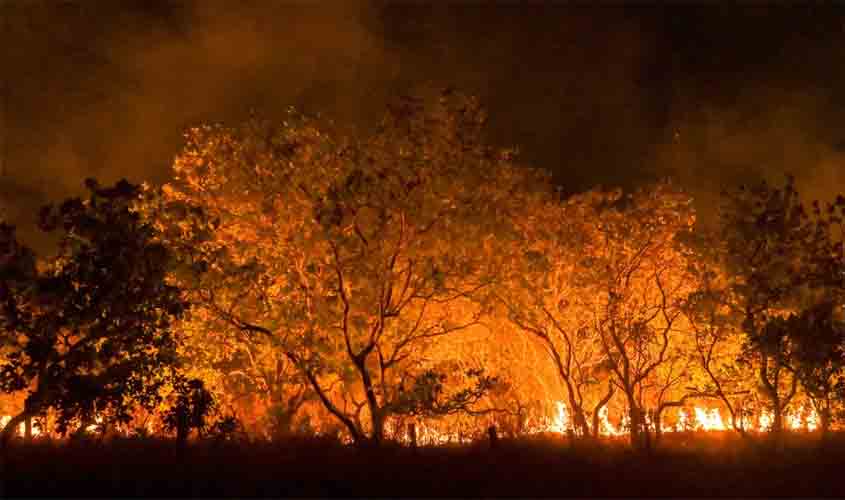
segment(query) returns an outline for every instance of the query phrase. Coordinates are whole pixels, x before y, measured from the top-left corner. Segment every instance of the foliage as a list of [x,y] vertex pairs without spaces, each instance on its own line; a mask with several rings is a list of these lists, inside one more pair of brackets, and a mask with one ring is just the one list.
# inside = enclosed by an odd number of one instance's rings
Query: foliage
[[698,376],[691,387],[694,393],[718,399],[729,413],[731,428],[744,435],[746,431],[745,422],[751,415],[755,386],[753,382],[755,375],[750,365],[739,362],[742,351],[741,317],[726,301],[730,296],[723,290],[726,285],[723,270],[713,265],[708,252],[719,246],[712,239],[712,234],[698,234],[696,238],[688,240],[688,244],[695,245],[691,250],[694,256],[691,260],[691,269],[698,287],[687,297],[683,312],[693,334],[693,347],[689,353]]
[[[516,215],[521,241],[509,267],[509,281],[506,286],[499,288],[497,295],[503,307],[503,314],[518,331],[528,335],[551,362],[565,392],[568,406],[573,414],[574,431],[581,436],[598,435],[598,413],[613,395],[615,388],[609,381],[609,372],[606,368],[607,359],[588,323],[587,316],[576,297],[581,293],[575,278],[583,250],[589,243],[599,213],[606,200],[601,194],[591,193],[572,198],[563,203],[551,196],[539,194]],[[509,338],[508,343],[512,345],[517,341]]]
[[194,284],[194,300],[205,308],[194,317],[215,330],[225,328],[251,338],[260,338],[293,363],[327,410],[342,423],[356,441],[381,439],[386,418],[407,404],[396,405],[404,381],[433,369],[424,354],[440,338],[478,326],[484,311],[484,295],[496,279],[496,260],[492,242],[509,238],[506,214],[513,207],[527,174],[511,165],[509,153],[490,150],[482,141],[483,114],[475,100],[446,94],[433,103],[412,99],[399,100],[370,138],[342,139],[321,130],[318,123],[292,113],[282,125],[253,120],[237,128],[210,126],[190,130],[187,146],[174,165],[175,180],[164,188],[164,205],[200,206],[210,222],[191,229],[180,219],[159,218],[167,232],[200,240],[185,257],[208,272]]
[[2,342],[9,353],[0,369],[0,385],[4,392],[28,391],[23,411],[9,422],[3,432],[6,440],[20,421],[45,413],[50,407],[58,412],[58,429],[64,433],[71,421],[91,422],[96,414],[120,422],[128,422],[133,405],[154,406],[160,398],[159,391],[176,365],[176,340],[170,328],[173,320],[181,315],[185,308],[179,289],[165,282],[171,254],[157,240],[158,234],[152,226],[143,222],[132,206],[139,196],[139,188],[123,181],[110,188],[101,188],[91,179],[85,183],[90,193],[86,200],[68,199],[58,207],[47,206],[39,213],[41,230],[60,232],[57,255],[42,265],[37,265],[33,252],[16,241],[13,227],[0,226],[0,286]]
[[828,432],[832,420],[839,416],[835,410],[845,404],[845,348],[845,324],[841,317],[840,307],[831,302],[822,302],[796,315],[792,314],[784,323],[793,346],[791,360],[796,370],[796,375],[818,414],[823,432]]
[[[614,384],[624,396],[630,419],[632,443],[638,446],[643,444],[640,440],[645,425],[646,405],[660,369],[681,355],[688,329],[682,326],[682,310],[685,298],[692,289],[694,282],[689,270],[687,258],[679,242],[681,236],[691,230],[694,220],[690,197],[668,183],[661,183],[623,198],[619,192],[600,197],[591,202],[599,207],[575,270],[577,289],[575,298],[587,319],[587,324],[607,360]],[[673,383],[674,377],[670,374],[665,383]]]
[[485,376],[483,370],[468,370],[465,376],[476,381],[474,385],[453,393],[449,395],[446,384],[449,378],[446,374],[430,369],[416,375],[408,389],[400,386],[399,393],[390,410],[397,414],[427,417],[438,417],[463,412],[473,412],[472,408],[499,382],[495,377]]
[[[299,432],[327,436],[339,428],[358,445],[402,437],[409,426],[462,437],[494,424],[508,427],[506,434],[544,428],[537,420],[566,411],[572,435],[599,436],[608,412],[621,417],[634,446],[645,446],[666,412],[703,397],[729,411],[733,428],[745,436],[751,410],[772,409],[775,432],[780,432],[788,407],[813,404],[825,431],[845,404],[845,333],[841,308],[845,294],[845,198],[806,210],[791,178],[779,189],[764,183],[724,194],[718,230],[697,229],[690,196],[668,180],[627,193],[595,189],[563,199],[544,173],[517,165],[512,151],[492,148],[484,141],[486,115],[475,99],[446,90],[440,94],[396,99],[374,130],[343,137],[332,124],[289,111],[280,123],[255,117],[233,126],[210,124],[189,129],[170,181],[159,189],[121,183],[106,189],[89,180],[89,196],[41,210],[40,226],[59,235],[57,254],[41,261],[16,239],[14,228],[0,223],[0,383],[4,406],[24,406],[3,431],[6,439],[20,422],[55,414],[60,431],[87,429],[95,419],[128,424],[135,408],[156,415],[183,441],[193,430],[228,441],[248,429],[280,439]],[[164,390],[172,393],[162,412]]]
[[[756,370],[760,393],[765,397],[774,415],[773,432],[780,433],[783,413],[796,395],[800,378],[794,365],[797,343],[806,343],[799,319],[786,319],[789,314],[812,306],[822,297],[838,294],[837,286],[841,284],[841,243],[837,244],[829,231],[832,220],[824,218],[816,202],[812,214],[807,213],[790,176],[783,188],[773,188],[764,182],[751,188],[725,194],[721,217],[721,229],[718,259],[725,272],[726,284],[723,292],[729,295],[726,300],[738,318],[744,337],[741,361]],[[828,212],[833,214],[838,204]]]
[[164,413],[162,421],[166,430],[171,431],[176,431],[178,441],[185,441],[192,430],[197,430],[200,436],[206,431],[209,417],[216,408],[215,402],[210,392],[204,387],[204,383],[197,379],[180,379],[174,385],[173,403]]

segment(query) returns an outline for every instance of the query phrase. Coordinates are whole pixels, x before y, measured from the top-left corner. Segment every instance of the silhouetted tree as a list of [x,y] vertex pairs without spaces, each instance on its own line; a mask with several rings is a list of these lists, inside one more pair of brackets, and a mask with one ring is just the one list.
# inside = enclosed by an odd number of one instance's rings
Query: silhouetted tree
[[121,422],[129,422],[131,408],[136,404],[152,407],[159,401],[159,388],[164,385],[176,364],[176,340],[170,328],[173,319],[180,316],[186,308],[179,289],[165,282],[170,257],[167,249],[158,242],[158,234],[152,226],[143,222],[132,206],[139,196],[139,188],[123,181],[110,188],[100,188],[94,180],[87,180],[86,185],[90,193],[87,199],[70,198],[57,207],[45,206],[38,215],[41,230],[60,232],[58,251],[52,259],[38,265],[32,251],[16,241],[14,228],[0,224],[0,338],[8,354],[0,367],[0,388],[6,392],[28,390],[23,410],[3,428],[3,441],[8,440],[20,422],[54,408],[58,414],[57,424],[61,433],[74,421],[91,422],[97,414]]
[[845,200],[840,196],[823,211],[819,202],[813,201],[811,212],[806,211],[790,176],[782,189],[772,188],[765,183],[725,195],[726,204],[722,212],[723,263],[728,279],[728,287],[733,307],[740,317],[745,340],[744,359],[756,368],[762,394],[767,398],[774,415],[772,432],[781,432],[783,412],[796,393],[800,381],[815,404],[820,401],[812,394],[831,394],[830,379],[839,368],[837,337],[840,333],[834,319],[834,303],[841,302],[845,288],[845,278],[843,274],[842,215],[845,211]]
[[790,363],[791,341],[781,319],[796,307],[801,294],[809,282],[805,258],[811,234],[809,220],[795,188],[793,179],[789,178],[783,189],[772,188],[764,182],[749,189],[723,193],[724,203],[721,210],[721,264],[725,271],[726,286],[724,291],[729,294],[728,302],[737,314],[744,340],[744,351],[740,359],[756,369],[760,392],[765,398],[773,414],[772,432],[777,435],[782,431],[784,411],[795,396],[798,385],[798,379]]
[[208,425],[208,419],[216,407],[215,402],[211,394],[205,387],[203,381],[196,379],[180,379],[174,385],[174,393],[175,399],[168,409],[164,411],[163,422],[166,429],[177,433],[177,439],[180,443],[184,443],[192,430],[197,430],[200,435],[204,433]]
[[842,307],[830,301],[818,304],[796,315],[791,315],[784,325],[793,345],[792,362],[804,390],[819,416],[819,422],[823,437],[827,437],[831,422],[835,416],[834,409],[845,401],[845,339],[845,324],[838,309]]

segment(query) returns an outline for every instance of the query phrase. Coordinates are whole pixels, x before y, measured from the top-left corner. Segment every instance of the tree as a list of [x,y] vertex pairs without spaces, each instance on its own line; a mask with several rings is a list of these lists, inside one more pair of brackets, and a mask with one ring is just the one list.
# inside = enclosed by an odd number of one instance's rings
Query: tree
[[709,231],[703,231],[686,240],[691,254],[691,271],[695,277],[696,287],[687,298],[683,309],[686,320],[694,335],[691,356],[700,378],[694,389],[699,394],[711,395],[722,403],[730,416],[731,427],[742,436],[746,436],[745,420],[750,415],[746,406],[755,386],[749,383],[755,376],[751,367],[739,362],[743,340],[740,325],[741,317],[729,301],[731,296],[726,289],[728,284],[718,260],[719,244],[718,236]]
[[552,197],[542,197],[525,206],[517,217],[521,240],[516,254],[511,259],[509,286],[500,287],[497,294],[508,320],[523,334],[534,340],[546,354],[565,390],[565,395],[576,435],[597,437],[599,432],[599,413],[612,397],[615,389],[603,375],[607,375],[607,357],[588,321],[574,298],[579,291],[574,278],[580,255],[591,236],[592,225],[599,219],[598,211],[602,198],[586,194],[562,202]]
[[201,436],[208,427],[207,419],[216,408],[216,404],[212,395],[205,387],[203,382],[198,379],[186,379],[181,377],[174,382],[173,401],[170,407],[165,410],[162,418],[165,429],[176,432],[178,442],[185,443],[191,431],[196,429]]
[[724,203],[720,212],[720,229],[721,243],[717,249],[719,262],[725,273],[727,301],[738,317],[744,339],[741,360],[749,366],[755,366],[760,391],[767,401],[773,414],[772,432],[777,436],[783,431],[783,414],[797,392],[799,380],[791,363],[792,342],[784,319],[788,313],[799,307],[802,296],[812,281],[807,263],[812,253],[813,233],[811,224],[795,189],[794,180],[790,177],[782,189],[771,188],[764,182],[750,189],[723,193]]
[[[392,107],[372,137],[340,139],[313,120],[291,113],[281,125],[255,119],[238,127],[207,126],[190,130],[187,145],[174,164],[174,181],[164,188],[164,206],[199,206],[211,219],[191,233],[203,240],[182,254],[194,265],[208,270],[196,285],[193,300],[205,308],[196,318],[228,323],[229,327],[268,340],[295,365],[327,410],[342,424],[356,443],[381,442],[386,418],[423,408],[435,413],[469,408],[493,382],[487,375],[473,374],[478,383],[459,390],[441,392],[435,383],[436,360],[427,359],[425,352],[441,338],[481,326],[484,294],[497,279],[493,240],[509,238],[506,212],[518,202],[517,195],[529,174],[512,166],[509,153],[492,150],[482,142],[483,113],[475,100],[444,92],[434,103],[404,98]],[[184,219],[161,217],[159,222],[184,239]]]
[[0,386],[4,392],[28,390],[23,410],[3,428],[3,440],[7,441],[21,421],[44,413],[51,408],[57,410],[59,431],[65,432],[72,421],[79,420],[85,427],[99,414],[119,422],[128,422],[133,405],[153,406],[160,398],[158,391],[176,364],[176,340],[170,328],[172,321],[184,312],[185,306],[178,288],[167,283],[166,276],[170,256],[153,227],[143,222],[132,206],[139,196],[139,188],[123,181],[110,188],[100,188],[94,180],[85,182],[90,194],[86,200],[68,199],[58,207],[44,207],[39,214],[41,230],[61,232],[56,256],[42,264],[37,264],[34,253],[16,241],[14,227],[0,225],[0,317],[3,347],[10,352],[0,368]]
[[796,371],[796,375],[819,417],[820,428],[824,437],[828,435],[831,423],[835,416],[834,409],[845,401],[843,390],[845,386],[845,326],[838,306],[829,301],[820,303],[796,315],[790,315],[785,324],[794,347],[791,359]]
[[315,396],[307,381],[298,371],[295,365],[268,340],[254,337],[238,329],[233,329],[224,322],[185,320],[176,325],[182,339],[178,353],[183,361],[185,375],[201,379],[213,394],[219,407],[231,409],[252,432],[269,434],[279,437],[290,434],[304,417],[302,410],[314,402]]
[[647,446],[646,410],[649,382],[659,368],[677,355],[686,330],[682,325],[681,313],[685,298],[693,286],[686,255],[681,250],[679,238],[692,228],[694,217],[689,196],[667,183],[660,183],[624,197],[619,193],[593,193],[597,215],[584,244],[574,275],[577,286],[576,299],[598,341],[613,376],[613,382],[624,396],[630,419],[630,436],[632,447]]
[[823,206],[814,200],[810,214],[811,234],[809,241],[809,249],[804,256],[810,284],[809,305],[805,305],[799,313],[790,315],[787,326],[793,346],[792,359],[799,380],[814,409],[818,413],[823,437],[827,437],[831,422],[838,416],[834,409],[845,404],[845,324],[843,320],[841,306],[845,289],[845,248],[842,241],[845,236],[845,197],[837,196],[835,200]]

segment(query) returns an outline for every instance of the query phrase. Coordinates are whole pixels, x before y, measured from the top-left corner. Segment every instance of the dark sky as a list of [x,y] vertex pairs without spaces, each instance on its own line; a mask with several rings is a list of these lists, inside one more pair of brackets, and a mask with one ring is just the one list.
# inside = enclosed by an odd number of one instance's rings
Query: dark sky
[[845,188],[845,25],[843,11],[819,8],[726,8],[564,7],[557,4],[478,6],[448,2],[432,6],[382,2],[234,1],[0,0],[2,37],[2,80],[6,97],[1,130],[6,159],[0,185],[2,208],[32,244],[42,245],[31,227],[37,205],[81,192],[82,178],[92,175],[107,183],[119,179],[164,181],[185,127],[207,120],[238,120],[254,109],[270,117],[291,105],[364,129],[380,115],[387,97],[421,84],[451,86],[480,96],[491,112],[491,140],[503,146],[518,145],[526,162],[551,170],[567,193],[599,185],[629,187],[670,174],[694,193],[704,214],[711,213],[719,188],[764,176],[776,180],[791,170],[808,196],[827,196]]

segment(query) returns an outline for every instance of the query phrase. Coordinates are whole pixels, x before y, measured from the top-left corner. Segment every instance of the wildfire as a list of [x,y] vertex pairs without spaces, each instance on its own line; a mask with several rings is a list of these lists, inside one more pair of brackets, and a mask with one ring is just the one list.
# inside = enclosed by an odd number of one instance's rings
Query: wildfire
[[689,415],[685,409],[681,409],[678,414],[678,418],[677,423],[674,430],[681,431],[685,430],[690,427],[689,419]]
[[[709,432],[731,430],[730,425],[725,423],[718,408],[708,408],[695,406],[691,411],[685,408],[678,409],[674,425],[662,424],[661,431],[665,433],[693,430]],[[571,420],[571,414],[564,402],[556,401],[554,415],[534,421],[530,420],[526,422],[524,432],[530,435],[546,433],[562,435],[566,435],[575,429]],[[421,444],[436,445],[468,443],[473,439],[472,433],[460,433],[452,431],[444,431],[421,423],[416,425],[417,442]],[[805,408],[784,414],[784,428],[795,431],[815,431],[819,425],[819,417],[814,410]],[[629,421],[627,415],[622,416],[617,426],[610,420],[607,406],[603,408],[598,413],[599,435],[613,437],[627,435],[629,428]],[[773,414],[769,411],[763,411],[756,416],[756,426],[746,415],[741,418],[741,425],[750,431],[763,432],[769,431],[773,423]],[[408,429],[397,430],[393,428],[392,422],[388,422],[385,427],[386,433],[401,442],[410,443],[411,439]],[[101,416],[97,416],[94,423],[85,428],[85,433],[95,433],[103,420]],[[0,415],[0,429],[4,428],[13,417]],[[31,434],[35,437],[42,435],[43,430],[33,425]],[[21,423],[16,430],[19,436],[25,435],[25,424]],[[647,416],[646,422],[650,428],[654,426]]]
[[705,431],[721,431],[728,430],[724,423],[718,410],[715,408],[710,409],[709,411],[699,407],[694,408],[697,424]]
[[[691,411],[681,407],[677,413],[677,419],[675,425],[661,424],[661,432],[680,432],[690,430],[697,430],[706,432],[731,430],[730,425],[725,423],[718,408],[708,408],[695,406]],[[569,412],[564,402],[558,401],[556,405],[556,415],[548,425],[536,424],[529,427],[528,433],[533,434],[545,432],[563,434],[572,428]],[[795,411],[784,415],[785,428],[795,431],[803,430],[812,431],[818,429],[818,416],[815,411]],[[599,413],[599,434],[606,436],[619,436],[627,434],[629,427],[629,420],[627,415],[623,415],[618,426],[609,420],[607,407],[603,407]],[[760,432],[770,431],[773,419],[771,412],[763,411],[758,416],[756,426],[751,426],[750,430]],[[654,426],[648,415],[645,420],[649,427]]]
[[810,411],[807,415],[805,422],[808,430],[813,431],[817,429],[819,423],[818,420],[818,416],[815,411]]
[[564,403],[560,401],[556,401],[556,415],[548,431],[561,434],[565,434],[571,427],[570,418]]
[[[12,418],[12,416],[0,416],[0,429],[4,428]],[[25,436],[25,423],[21,422],[18,427],[17,432],[20,436]],[[31,430],[32,436],[36,437],[41,435],[41,431],[37,426],[33,426]]]
[[770,430],[773,420],[771,412],[762,411],[758,418],[758,430],[762,431],[766,431]]
[[600,430],[600,434],[605,435],[613,436],[617,436],[623,434],[622,430],[615,427],[610,421],[608,417],[608,410],[606,406],[599,411]]

